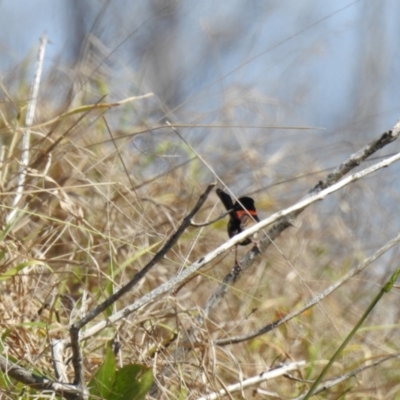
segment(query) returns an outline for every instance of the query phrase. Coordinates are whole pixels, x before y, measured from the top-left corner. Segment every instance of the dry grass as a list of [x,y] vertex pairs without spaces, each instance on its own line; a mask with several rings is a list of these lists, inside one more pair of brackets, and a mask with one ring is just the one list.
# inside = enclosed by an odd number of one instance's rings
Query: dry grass
[[[54,338],[67,339],[69,326],[123,285],[150,260],[177,227],[213,177],[210,171],[169,128],[151,129],[159,123],[141,110],[157,106],[154,98],[128,103],[107,111],[91,108],[45,126],[38,124],[89,102],[96,103],[103,95],[101,69],[94,76],[89,61],[79,73],[84,85],[75,96],[67,95],[58,107],[41,99],[32,138],[29,169],[16,221],[6,226],[17,184],[20,154],[21,99],[29,98],[27,86],[16,91],[1,105],[3,148],[1,175],[2,238],[1,247],[1,354],[55,380],[49,342]],[[206,301],[232,267],[233,254],[225,253],[177,290],[161,297],[82,343],[85,378],[87,383],[103,360],[105,346],[111,340],[119,342],[118,364],[141,363],[152,368],[161,387],[155,398],[194,398],[256,375],[280,363],[305,360],[308,365],[290,374],[301,381],[280,377],[244,390],[246,398],[293,398],[304,392],[356,322],[384,279],[376,279],[377,273],[372,270],[350,281],[320,304],[269,333],[237,345],[215,346],[215,339],[247,334],[302,306],[310,297],[326,288],[377,248],[369,235],[359,235],[365,226],[364,204],[353,213],[359,195],[375,191],[364,182],[352,185],[336,198],[315,206],[301,215],[257,261],[228,293],[202,326],[197,326],[196,319]],[[277,182],[301,174],[303,166],[309,171],[319,171],[319,163],[311,163],[307,151],[297,153],[294,139],[281,147],[268,161],[256,149],[274,138],[254,135],[250,141],[242,130],[235,129],[228,144],[222,144],[226,138],[195,134],[191,139],[192,146],[204,156],[223,182],[232,187],[242,176],[246,177],[239,190],[249,193],[260,189],[268,182]],[[187,266],[226,241],[225,221],[201,228],[189,228],[161,263],[157,264],[135,288],[92,322],[101,321],[167,281]],[[379,310],[354,339],[330,372],[330,376],[338,376],[396,350],[398,310],[394,305],[399,295],[391,292],[379,305]],[[333,399],[345,393],[346,398],[395,398],[398,390],[397,363],[395,358],[332,387],[324,396]],[[318,177],[310,175],[284,186],[276,186],[255,196],[262,217],[293,203],[318,181]],[[217,217],[223,209],[213,193],[195,219],[199,222]],[[198,344],[185,352],[185,359],[176,359],[176,351],[190,328],[198,330]],[[3,375],[0,386],[4,398],[15,398],[23,387]],[[397,258],[394,252],[376,267],[383,271],[388,270]],[[52,75],[41,90],[49,94],[60,81]],[[233,137],[240,138],[242,145],[226,151]],[[73,367],[67,362],[68,380],[73,381]],[[255,394],[257,387],[275,395]],[[366,195],[372,201],[380,202],[371,193]],[[248,98],[257,101],[253,93]],[[242,398],[237,392],[232,398]]]

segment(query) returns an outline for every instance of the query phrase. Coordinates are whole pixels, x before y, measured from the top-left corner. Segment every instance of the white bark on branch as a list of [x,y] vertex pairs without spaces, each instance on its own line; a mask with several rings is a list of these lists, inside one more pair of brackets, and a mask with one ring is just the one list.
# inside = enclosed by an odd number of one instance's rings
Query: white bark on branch
[[277,377],[284,375],[288,372],[294,370],[298,369],[300,367],[306,365],[305,361],[300,361],[285,365],[280,367],[257,375],[251,378],[242,381],[235,384],[229,385],[225,388],[218,391],[199,398],[196,400],[213,400],[218,399],[226,394],[236,392],[246,388]]
[[[107,319],[98,323],[81,334],[80,340],[84,340],[125,317],[140,308],[149,303],[161,295],[168,292],[177,285],[183,282],[194,273],[246,238],[251,236],[256,232],[262,229],[284,217],[301,210],[314,203],[322,200],[327,196],[350,184],[383,168],[387,167],[400,159],[400,153],[399,153],[372,166],[354,174],[325,189],[302,200],[287,209],[278,212],[265,219],[243,232],[230,239],[217,248],[195,262],[179,274],[125,308],[114,314]],[[205,314],[209,313],[209,309],[205,308]]]

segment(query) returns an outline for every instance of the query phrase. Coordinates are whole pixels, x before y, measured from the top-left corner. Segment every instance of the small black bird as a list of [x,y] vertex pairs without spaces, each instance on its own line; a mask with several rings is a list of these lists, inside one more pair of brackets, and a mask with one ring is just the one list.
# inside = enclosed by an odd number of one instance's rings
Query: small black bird
[[[231,196],[217,187],[216,192],[227,211],[229,211],[229,221],[227,227],[228,234],[230,238],[241,232],[260,221],[257,214],[254,201],[251,197],[240,197],[237,202],[233,203]],[[247,238],[238,244],[243,246],[255,241],[250,238]],[[235,253],[235,262],[237,263],[236,252]]]

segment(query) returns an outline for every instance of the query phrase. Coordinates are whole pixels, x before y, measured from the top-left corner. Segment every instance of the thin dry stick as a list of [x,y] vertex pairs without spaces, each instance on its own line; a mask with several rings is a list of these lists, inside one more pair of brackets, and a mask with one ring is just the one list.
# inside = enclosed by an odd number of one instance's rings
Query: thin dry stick
[[24,189],[28,165],[29,163],[30,141],[30,128],[33,122],[36,106],[39,90],[44,58],[47,39],[46,35],[43,35],[40,40],[40,44],[37,62],[36,62],[34,79],[31,86],[30,100],[28,104],[25,125],[27,126],[23,131],[22,145],[21,158],[17,188],[15,196],[12,203],[13,210],[9,214],[6,219],[7,224],[11,223],[16,216],[18,210],[16,207],[22,197]]
[[[230,286],[238,280],[244,271],[252,265],[254,261],[259,255],[260,251],[266,250],[282,232],[292,225],[290,221],[296,218],[301,214],[308,204],[306,204],[302,207],[298,207],[287,213],[285,212],[276,224],[268,230],[267,234],[260,240],[259,249],[253,248],[240,262],[241,269],[233,267],[230,272],[209,299],[203,309],[203,314],[198,317],[198,322],[201,323],[217,305],[227,292]],[[383,133],[380,137],[367,145],[362,149],[353,155],[333,171],[324,179],[311,189],[305,199],[313,198],[316,194],[329,187],[339,180],[352,169],[359,165],[372,154],[397,139],[400,133],[400,122],[398,122],[393,129]],[[260,229],[260,223],[245,231],[247,233],[246,237]],[[359,179],[358,174],[354,174],[353,177]],[[398,160],[394,158],[392,162]],[[374,165],[379,166],[379,163]]]
[[61,396],[67,399],[75,400],[79,396],[83,395],[81,391],[76,386],[69,384],[55,382],[42,376],[37,375],[14,363],[2,356],[0,356],[0,369],[3,373],[16,380],[36,390],[47,391],[52,391]]
[[183,220],[183,221],[176,231],[156,254],[150,262],[138,272],[133,277],[126,285],[109,297],[79,321],[70,326],[70,342],[72,350],[72,363],[74,370],[74,383],[82,389],[84,384],[83,377],[82,358],[79,344],[81,328],[114,303],[125,294],[131,290],[150,270],[155,265],[159,262],[176,243],[179,238],[190,224],[191,220],[200,209],[206,200],[211,190],[215,187],[215,183],[209,184],[209,185],[201,196],[192,210]]
[[[367,157],[375,151],[379,147],[396,139],[400,133],[400,123],[397,123],[393,131],[386,132],[377,140],[376,140],[357,153],[351,156],[349,160],[340,166],[327,176],[326,180],[320,182],[312,189],[304,200],[296,204],[296,207],[292,207],[273,215],[280,216],[278,223],[271,229],[260,242],[259,248],[255,248],[248,253],[244,259],[240,261],[240,268],[234,267],[221,284],[209,299],[203,309],[203,313],[197,317],[197,321],[200,325],[211,311],[224,296],[227,292],[229,287],[238,280],[244,270],[248,268],[254,261],[261,251],[266,249],[281,232],[291,225],[290,220],[296,217],[310,204],[309,201],[313,199],[317,199],[321,200],[338,189],[400,159],[400,153],[373,166],[351,176],[335,184],[332,184],[340,179],[343,175],[360,163],[362,159]],[[190,343],[195,340],[196,333],[196,329],[191,329],[187,333],[182,341],[183,345],[176,349],[176,359],[181,360],[183,355],[187,350],[185,344]],[[250,236],[268,224],[266,219],[241,234],[237,235],[238,239]]]
[[286,316],[275,321],[256,331],[251,332],[245,335],[216,340],[214,344],[221,346],[231,344],[238,343],[249,340],[266,333],[289,321],[320,302],[326,297],[336,290],[345,283],[363,270],[394,246],[400,242],[400,234],[395,237],[369,257],[364,260],[354,268],[347,273],[339,280],[311,299],[300,309],[286,315]]
[[[363,371],[376,366],[382,363],[391,359],[400,357],[400,353],[396,353],[379,359],[370,364],[364,365],[357,368],[338,377],[330,379],[319,386],[312,394],[315,395],[324,391],[354,376]],[[291,400],[301,400],[305,398],[306,394],[305,394]]]
[[61,340],[57,339],[52,339],[51,342],[51,347],[52,359],[55,372],[58,382],[67,382],[66,366],[63,360],[63,356],[62,356],[64,349],[64,344]]
[[[395,162],[400,160],[400,153],[350,176],[318,193],[312,195],[288,208],[272,215],[264,220],[230,239],[214,250],[198,260],[167,282],[147,294],[130,305],[119,311],[111,316],[106,320],[100,322],[86,331],[81,336],[81,340],[86,339],[113,323],[114,323],[147,304],[163,294],[169,291],[174,287],[187,279],[191,275],[229,249],[241,242],[246,238],[251,236],[256,232],[284,217],[292,215],[302,210],[311,204],[324,199],[327,196],[347,185]],[[247,265],[255,258],[257,252],[250,251],[248,255],[240,262],[242,267],[246,261]]]
[[133,276],[133,277],[128,283],[98,306],[79,321],[71,326],[72,330],[80,329],[111,305],[115,303],[120,298],[134,287],[150,270],[153,266],[157,264],[176,243],[179,238],[190,224],[193,217],[200,209],[206,200],[209,194],[215,186],[215,182],[208,185],[206,189],[197,202],[193,209],[189,213],[175,232],[167,241],[164,245],[155,255],[149,263]]
[[192,218],[191,223],[190,225],[194,227],[205,227],[211,225],[227,216],[231,210],[230,210],[220,214],[218,217],[212,220],[201,223],[195,223]]
[[271,379],[284,375],[289,371],[296,370],[300,367],[306,365],[305,361],[300,361],[285,365],[280,367],[257,375],[253,377],[231,385],[226,386],[226,388],[219,391],[208,394],[206,396],[198,398],[197,400],[213,400],[218,399],[222,396],[231,393],[239,391],[247,387],[252,386]]

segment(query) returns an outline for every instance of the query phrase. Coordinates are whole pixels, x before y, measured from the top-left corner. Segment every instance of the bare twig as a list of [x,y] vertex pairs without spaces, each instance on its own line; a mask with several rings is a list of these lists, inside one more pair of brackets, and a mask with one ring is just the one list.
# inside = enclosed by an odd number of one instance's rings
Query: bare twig
[[[184,281],[195,272],[228,250],[256,232],[264,228],[274,222],[280,220],[284,217],[299,213],[311,204],[321,200],[343,187],[393,163],[400,160],[400,153],[399,153],[353,175],[315,194],[309,196],[303,200],[286,209],[274,214],[248,229],[230,239],[217,248],[195,262],[179,274],[167,282],[161,285],[135,302],[109,317],[107,321],[102,321],[89,329],[81,335],[81,340],[85,339],[103,329],[107,326],[118,321],[138,309],[142,307],[161,295],[169,291],[174,287]],[[203,310],[205,316],[198,316],[198,323],[206,316],[215,305],[217,300],[223,296],[228,289],[224,286],[232,282],[230,274],[212,295]],[[251,250],[240,262],[241,267],[245,269],[251,264],[258,254],[259,250]],[[260,242],[265,246],[270,239],[267,237]]]
[[229,385],[217,392],[211,393],[197,399],[198,400],[214,400],[220,398],[220,396],[239,391],[247,387],[284,375],[289,371],[295,370],[302,366],[306,365],[305,361],[300,361],[285,365],[281,366],[272,370],[259,374],[251,378],[242,381],[235,384]]
[[82,389],[85,387],[83,373],[83,367],[82,363],[83,363],[79,342],[79,329],[73,325],[70,328],[70,341],[72,352],[72,363],[75,375],[73,384]]
[[78,322],[72,325],[71,329],[80,329],[120,298],[134,287],[147,273],[152,267],[158,263],[175,244],[190,224],[192,218],[199,210],[206,200],[211,190],[215,187],[215,183],[211,183],[206,189],[199,199],[194,207],[184,219],[180,226],[159,251],[155,255],[149,263],[138,272],[134,276],[127,284],[108,298]]
[[209,194],[214,187],[216,183],[211,183],[200,197],[192,211],[184,218],[182,223],[176,231],[156,254],[153,258],[147,265],[134,275],[134,276],[128,283],[115,293],[109,297],[102,303],[80,320],[70,326],[70,342],[72,350],[72,363],[75,375],[74,384],[83,389],[84,385],[81,350],[79,346],[80,336],[80,330],[89,322],[133,288],[146,274],[152,267],[158,263],[175,244],[190,224],[190,222],[193,217],[199,210],[206,200]]
[[362,271],[373,262],[385,253],[392,247],[400,242],[400,234],[399,234],[369,257],[364,260],[354,268],[347,273],[339,280],[311,299],[302,307],[298,310],[294,311],[256,331],[251,332],[245,335],[216,340],[214,343],[219,346],[237,343],[249,340],[266,333],[289,321],[320,302],[326,297],[337,289],[353,277]]
[[231,210],[230,210],[220,214],[217,218],[213,219],[213,220],[202,223],[197,223],[193,221],[193,219],[191,220],[190,225],[194,227],[205,227],[213,224],[228,215]]
[[18,210],[16,207],[20,200],[21,200],[24,189],[28,164],[29,164],[30,142],[30,128],[33,122],[40,84],[40,82],[43,66],[44,57],[47,40],[46,34],[40,38],[40,43],[37,62],[36,62],[34,79],[31,86],[30,99],[28,103],[25,125],[26,127],[23,131],[21,159],[19,170],[18,182],[15,196],[12,203],[13,209],[7,217],[6,221],[8,224],[12,222],[16,216]]
[[52,359],[55,372],[57,378],[59,382],[67,382],[66,370],[65,369],[65,364],[63,361],[62,353],[64,349],[64,345],[62,340],[54,339],[52,339],[51,344]]
[[350,158],[332,171],[325,179],[321,181],[313,188],[309,191],[312,193],[322,190],[336,182],[351,170],[359,165],[371,155],[397,139],[400,133],[400,121],[398,121],[391,131],[389,130],[383,133],[379,138],[372,141],[356,153],[350,156]]
[[257,231],[278,220],[278,222],[268,230],[267,234],[260,240],[259,248],[253,248],[240,262],[241,269],[233,267],[230,272],[209,299],[203,309],[204,313],[199,318],[200,323],[204,317],[208,316],[210,312],[225,295],[231,285],[237,281],[245,270],[250,267],[258,256],[260,252],[266,250],[282,232],[292,225],[291,221],[300,215],[309,204],[312,199],[320,193],[330,187],[334,189],[325,193],[321,199],[341,187],[359,179],[364,176],[378,169],[385,167],[398,160],[398,154],[372,166],[341,181],[335,184],[340,179],[352,169],[356,167],[369,156],[379,150],[386,145],[397,139],[400,133],[400,122],[398,122],[393,129],[383,133],[380,137],[367,145],[348,159],[310,190],[308,195],[301,201],[292,207],[274,215],[274,221],[268,222],[270,218],[266,219],[239,235],[235,236],[243,239],[252,235]]
[[52,391],[65,398],[68,400],[74,400],[80,397],[87,397],[87,393],[84,393],[74,385],[56,382],[41,376],[39,376],[12,362],[0,355],[0,367],[1,371],[19,382],[31,387],[36,390],[45,391]]
[[[330,379],[319,386],[312,394],[315,395],[322,392],[327,390],[332,387],[352,377],[363,371],[376,366],[384,362],[394,358],[400,357],[400,353],[396,353],[391,355],[381,358],[373,362],[359,367],[338,377]],[[305,398],[306,394],[305,394],[291,400],[301,400]]]

